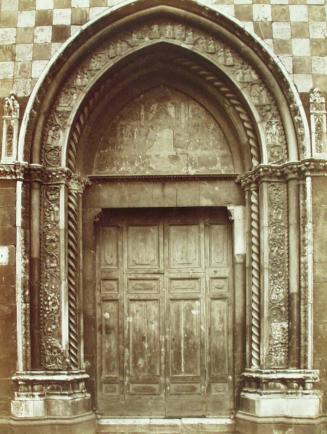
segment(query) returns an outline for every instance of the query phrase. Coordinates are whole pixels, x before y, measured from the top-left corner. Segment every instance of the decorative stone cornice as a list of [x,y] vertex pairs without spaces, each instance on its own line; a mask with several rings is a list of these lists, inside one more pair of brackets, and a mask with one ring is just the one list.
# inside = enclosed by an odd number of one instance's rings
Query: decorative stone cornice
[[319,382],[319,370],[294,369],[250,369],[246,369],[242,376],[244,378],[250,379],[253,378],[259,378],[263,380],[278,380],[282,379],[289,380],[304,379],[309,380],[313,382]]
[[25,178],[26,174],[27,164],[21,163],[14,163],[12,164],[0,164],[0,181],[3,180],[21,180]]
[[312,393],[313,384],[319,382],[319,370],[293,369],[246,369],[244,373],[242,373],[242,378],[245,384],[243,390],[244,392],[276,393],[287,392],[287,394]]
[[0,164],[0,180],[22,180],[26,182],[39,182],[42,184],[65,184],[69,187],[76,190],[77,189],[83,191],[86,185],[90,184],[90,180],[86,177],[74,174],[70,169],[62,168],[47,168],[39,164],[17,163],[11,164]]
[[308,176],[327,176],[327,159],[315,159],[307,159],[296,162],[290,162],[280,165],[259,165],[253,170],[243,175],[241,175],[237,178],[237,182],[240,183],[243,189],[249,189],[253,185],[267,181],[283,181],[291,179],[302,179]]

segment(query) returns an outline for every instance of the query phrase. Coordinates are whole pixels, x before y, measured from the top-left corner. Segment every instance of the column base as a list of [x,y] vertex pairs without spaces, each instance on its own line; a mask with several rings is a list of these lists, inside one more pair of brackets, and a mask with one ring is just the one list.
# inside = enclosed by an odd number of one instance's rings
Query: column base
[[277,418],[261,418],[238,412],[235,417],[236,423],[236,432],[239,434],[325,434],[327,426],[326,418],[309,419],[301,418],[289,418],[285,417]]
[[280,370],[270,370],[250,369],[245,371],[242,375],[244,383],[240,398],[239,410],[237,414],[238,423],[237,428],[240,433],[248,434],[263,433],[272,434],[276,432],[288,433],[318,434],[317,427],[319,424],[321,413],[321,394],[319,390],[314,390],[313,385],[319,381],[319,372],[315,370],[298,370],[294,369]]
[[240,398],[240,412],[246,414],[266,418],[272,417],[275,418],[281,417],[294,418],[318,418],[321,413],[321,403],[320,394],[300,395],[274,394],[265,395],[258,393],[246,393],[242,392]]
[[14,419],[39,418],[62,418],[82,416],[91,413],[91,400],[90,395],[86,392],[85,381],[89,376],[83,372],[78,371],[72,372],[48,372],[35,371],[16,374],[13,379],[17,386],[14,398],[11,403],[11,414]]
[[90,434],[95,434],[96,430],[96,418],[93,412],[82,416],[69,417],[63,418],[16,418],[12,417],[9,422],[8,429],[8,433],[13,434]]

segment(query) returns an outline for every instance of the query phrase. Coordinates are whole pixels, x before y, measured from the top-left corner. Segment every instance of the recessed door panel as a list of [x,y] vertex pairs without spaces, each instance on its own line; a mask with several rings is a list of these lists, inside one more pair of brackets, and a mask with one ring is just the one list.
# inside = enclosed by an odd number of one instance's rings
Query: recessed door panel
[[127,268],[132,270],[139,269],[158,269],[160,265],[159,227],[154,225],[147,225],[143,226],[128,226],[127,231]]
[[105,301],[101,304],[102,310],[102,346],[103,350],[102,355],[103,356],[102,363],[102,375],[104,378],[109,376],[118,378],[119,372],[119,342],[118,301]]
[[140,381],[144,378],[148,378],[160,375],[160,323],[159,300],[129,300],[128,316],[129,332],[128,336],[129,344],[128,370],[130,379],[136,381]]
[[115,226],[104,227],[102,233],[103,239],[101,245],[101,265],[104,267],[113,268],[117,268],[119,265],[119,227]]
[[210,299],[210,315],[209,319],[210,323],[209,345],[210,349],[209,353],[210,355],[210,372],[212,376],[224,376],[228,374],[228,323],[228,308],[226,299]]
[[232,312],[233,299],[232,294],[231,255],[228,218],[219,210],[199,209],[133,210],[113,210],[107,213],[98,231],[98,376],[98,409],[104,415],[110,417],[177,417],[228,416],[233,407]]
[[200,326],[201,328],[201,316],[200,301],[196,300],[170,300],[170,315],[169,319],[170,325],[170,376],[200,376],[201,341]]
[[168,252],[169,256],[168,261],[169,268],[192,268],[201,266],[201,253],[202,249],[200,235],[200,226],[192,224],[186,225],[176,225],[170,224],[168,227]]

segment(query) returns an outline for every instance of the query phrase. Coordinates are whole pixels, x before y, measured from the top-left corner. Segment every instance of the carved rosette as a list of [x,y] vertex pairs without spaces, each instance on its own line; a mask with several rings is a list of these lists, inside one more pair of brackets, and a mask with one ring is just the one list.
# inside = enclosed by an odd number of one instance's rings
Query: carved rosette
[[59,225],[60,217],[60,203],[61,185],[46,185],[42,186],[42,200],[43,204],[41,218],[42,222],[41,241],[42,250],[41,265],[40,315],[41,329],[41,363],[43,368],[54,370],[67,369],[67,357],[62,347],[61,312],[61,283],[60,270],[61,266],[60,237],[60,229]]
[[266,356],[266,363],[267,367],[276,368],[282,368],[287,366],[288,360],[288,331],[289,327],[288,320],[288,238],[287,205],[287,185],[283,183],[268,183],[268,233],[269,255],[269,283],[268,306],[268,315],[269,329],[268,346]]

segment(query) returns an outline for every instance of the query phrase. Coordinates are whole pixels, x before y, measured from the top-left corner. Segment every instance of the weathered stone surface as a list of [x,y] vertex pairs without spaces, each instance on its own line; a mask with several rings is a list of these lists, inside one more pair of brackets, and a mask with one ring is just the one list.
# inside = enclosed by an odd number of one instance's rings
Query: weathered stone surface
[[[203,13],[204,20],[188,20],[188,12],[199,11],[199,6],[188,1],[189,11],[173,19],[145,17],[135,28],[132,22],[108,36],[110,43],[97,43],[85,50],[80,63],[69,48],[56,64],[58,68],[42,85],[29,119],[37,120],[40,113],[49,116],[45,126],[35,123],[23,140],[34,142],[33,153],[19,157],[52,167],[54,171],[1,169],[0,200],[0,245],[9,246],[9,264],[0,267],[0,347],[9,349],[0,354],[0,415],[9,415],[9,401],[13,394],[10,378],[16,369],[46,368],[44,384],[19,384],[12,412],[18,417],[44,415],[67,417],[65,421],[11,420],[10,433],[46,433],[94,434],[94,415],[88,420],[89,402],[82,382],[70,388],[68,381],[56,382],[52,371],[84,369],[82,347],[85,351],[85,368],[90,376],[87,387],[92,396],[93,408],[98,408],[97,394],[103,382],[102,371],[98,376],[100,315],[97,311],[96,284],[98,257],[96,231],[103,208],[121,208],[176,208],[183,209],[190,219],[197,212],[193,209],[246,207],[246,215],[235,232],[233,274],[236,300],[240,303],[229,316],[237,319],[230,327],[229,336],[235,335],[235,346],[228,349],[235,368],[236,411],[239,407],[240,376],[245,367],[258,368],[244,386],[252,397],[260,390],[258,401],[238,423],[237,430],[243,434],[321,434],[325,427],[313,418],[308,426],[300,420],[302,416],[318,416],[319,394],[310,390],[316,380],[297,373],[292,379],[267,378],[273,373],[259,372],[263,362],[273,368],[294,366],[319,369],[323,394],[323,414],[327,413],[326,322],[324,314],[327,304],[325,290],[327,262],[326,239],[326,177],[321,176],[325,170],[311,162],[292,169],[295,160],[311,156],[307,133],[301,120],[302,107],[297,95],[287,83],[287,76],[279,73],[275,59],[262,54],[264,50],[230,19],[225,34],[206,26],[214,12],[208,8]],[[28,97],[51,56],[69,36],[92,17],[117,3],[103,0],[2,0],[0,8],[0,96],[6,97],[13,88],[20,97]],[[274,0],[265,4],[252,4],[247,0],[236,0],[227,5],[215,5],[215,9],[235,15],[249,31],[254,30],[280,58],[306,103],[312,86],[320,84],[322,94],[326,93],[326,9],[322,0],[308,0],[308,4]],[[166,420],[134,424],[111,423],[111,428],[99,426],[98,432],[190,433],[233,432],[234,424],[228,428],[210,423]],[[246,174],[241,187],[236,182],[236,176],[221,178],[217,175],[238,174],[257,166],[261,162],[275,163]],[[301,356],[289,357],[297,330],[301,330]],[[174,412],[193,411],[193,401],[185,409],[186,395],[173,402]],[[282,421],[262,422],[257,417],[296,416],[294,425]],[[215,417],[228,399],[222,395],[207,411]],[[248,235],[246,253],[237,255],[236,239],[244,239],[243,232]],[[133,299],[133,303],[153,303],[153,297],[141,292]],[[80,170],[91,177],[92,185],[83,193],[85,183],[76,172]],[[289,181],[292,177],[307,186],[294,193]],[[161,45],[175,46],[177,55],[168,58]],[[311,228],[310,185],[313,181],[313,224]],[[150,249],[138,248],[137,260],[147,257]],[[145,76],[148,85],[139,93],[136,86]],[[257,191],[263,183],[269,184],[267,197]],[[319,135],[318,152],[325,159],[323,140]],[[214,321],[217,343],[224,331]],[[264,406],[278,390],[281,399]],[[80,38],[92,42],[90,27]],[[20,181],[25,176],[26,192],[20,195]],[[98,82],[88,98],[87,89],[91,81]],[[107,290],[105,304],[114,302],[113,294]],[[148,44],[162,56],[149,56]],[[61,155],[69,135],[68,156]],[[217,304],[224,302],[221,292],[213,298]],[[215,389],[218,395],[223,380],[218,377]],[[20,100],[22,111],[17,118],[21,124],[25,101]],[[108,339],[107,350],[112,355],[114,343]],[[182,387],[193,387],[197,380],[193,378]],[[121,311],[120,323],[132,313]],[[97,110],[105,99],[107,104],[100,115]],[[4,140],[12,145],[10,129]],[[21,198],[23,212],[14,208]],[[204,348],[216,340],[203,339]],[[293,206],[298,207],[298,220],[294,218]],[[126,287],[123,297],[130,297],[130,287]],[[110,180],[108,175],[119,175],[122,179]],[[206,237],[207,225],[203,223],[202,237]],[[125,237],[120,249],[128,251]],[[219,15],[219,25],[224,26],[224,15]],[[30,397],[45,392],[48,398]],[[84,333],[79,329],[82,316],[84,320]],[[58,91],[57,100],[51,100],[53,91]],[[134,62],[142,45],[143,55]],[[113,333],[110,320],[106,335]],[[59,399],[49,399],[51,393],[58,394]],[[141,1],[128,10],[141,8]],[[315,266],[311,269],[311,247]],[[191,290],[187,304],[195,298]],[[111,105],[113,94],[119,102]],[[75,414],[87,415],[78,421]],[[109,391],[112,379],[106,378]],[[281,190],[271,194],[270,187]],[[293,251],[300,252],[296,262]],[[71,394],[82,398],[67,399]],[[219,281],[215,288],[225,288]],[[38,156],[39,137],[42,149]],[[148,174],[157,179],[144,179]],[[114,273],[110,267],[103,272]],[[160,270],[153,275],[162,277]]]
[[95,158],[94,174],[122,175],[183,174],[233,173],[234,169],[230,150],[224,134],[219,125],[211,115],[195,101],[180,92],[165,86],[160,86],[140,96],[122,109],[107,126],[107,120],[103,119],[105,126],[98,124],[101,136],[93,135],[93,141],[100,143]]

